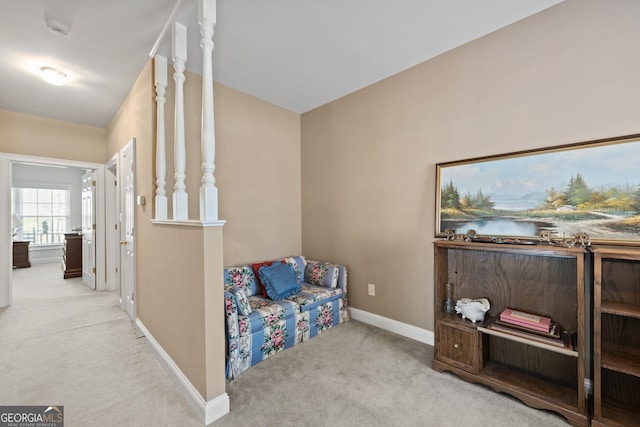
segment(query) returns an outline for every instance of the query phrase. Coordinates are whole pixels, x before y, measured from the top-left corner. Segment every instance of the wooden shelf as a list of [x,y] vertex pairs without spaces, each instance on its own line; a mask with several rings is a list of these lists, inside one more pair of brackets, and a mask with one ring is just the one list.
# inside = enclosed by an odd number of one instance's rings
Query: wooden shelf
[[619,260],[638,261],[640,257],[640,247],[634,246],[606,246],[599,245],[591,247],[591,252],[599,254],[603,259]]
[[600,312],[609,314],[629,317],[636,318],[640,319],[640,307],[636,305],[620,303],[608,301],[601,301]]
[[534,408],[553,411],[565,417],[572,426],[588,426],[588,419],[585,401],[581,404],[577,389],[540,376],[532,375],[526,372],[503,364],[490,361],[483,368],[483,372],[477,375],[434,359],[433,367],[437,372],[449,371],[468,381],[481,383],[498,392],[507,393],[520,400],[525,404]]
[[583,248],[579,247],[568,248],[549,245],[545,243],[541,243],[533,245],[509,244],[487,243],[469,242],[458,240],[454,240],[446,241],[444,240],[435,242],[441,246],[455,249],[456,248],[462,249],[481,250],[499,252],[520,253],[529,256],[543,256],[547,257],[551,256],[572,258],[579,254],[583,254],[587,251]]
[[640,407],[615,400],[605,398],[602,399],[602,417],[595,417],[591,426],[613,426],[640,427]]
[[640,275],[640,247],[596,247],[592,248],[594,256],[594,409],[593,426],[640,426],[640,330],[640,297],[637,279]]
[[628,352],[604,349],[601,358],[601,367],[637,377],[640,377],[640,356],[632,354]]
[[[571,425],[587,426],[589,419],[584,389],[585,351],[584,293],[585,277],[589,277],[590,258],[586,249],[556,247],[544,244],[521,245],[454,241],[436,241],[434,245],[434,278],[435,350],[433,366],[436,371],[450,371],[468,381],[484,384],[497,391],[510,394],[531,407],[553,411],[565,417]],[[556,341],[547,341],[542,337],[533,337],[525,332],[518,333],[491,327],[492,316],[509,307],[534,313],[543,313],[570,331],[575,331],[577,338],[574,348],[556,345]],[[447,284],[453,285],[453,298],[487,298],[491,303],[491,309],[483,322],[473,323],[456,315],[443,312]]]
[[569,356],[578,358],[578,352],[574,350],[567,348],[558,347],[550,344],[545,344],[545,343],[517,335],[491,329],[484,327],[478,327],[478,330],[484,333],[495,336],[505,339],[540,348],[550,351]]
[[484,324],[484,322],[473,322],[467,319],[464,319],[459,315],[455,313],[447,313],[441,312],[439,315],[440,320],[444,321],[465,327],[475,329]]
[[546,402],[553,407],[561,407],[567,410],[574,411],[578,410],[578,397],[576,388],[561,384],[551,380],[530,374],[524,371],[501,364],[490,361],[484,366],[482,376],[487,379],[494,385],[499,385],[503,388],[522,392],[523,390],[534,399]]

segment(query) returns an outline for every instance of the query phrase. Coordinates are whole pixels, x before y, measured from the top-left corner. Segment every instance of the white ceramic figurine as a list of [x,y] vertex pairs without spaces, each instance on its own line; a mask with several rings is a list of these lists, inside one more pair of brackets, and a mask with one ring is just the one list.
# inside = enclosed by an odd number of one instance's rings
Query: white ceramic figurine
[[485,298],[475,299],[466,298],[462,298],[456,302],[455,311],[462,316],[463,319],[468,319],[475,323],[476,321],[480,321],[484,320],[485,314],[490,309],[490,305],[489,301]]

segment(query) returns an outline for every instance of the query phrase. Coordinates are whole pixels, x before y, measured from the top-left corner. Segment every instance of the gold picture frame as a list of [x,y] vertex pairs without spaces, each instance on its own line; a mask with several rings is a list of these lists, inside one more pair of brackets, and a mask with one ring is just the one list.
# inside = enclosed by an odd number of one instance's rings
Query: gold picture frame
[[640,134],[636,134],[572,144],[436,164],[436,237],[467,236],[470,230],[475,234],[501,241],[505,239],[537,239],[542,235],[546,238],[553,236],[561,240],[570,235],[589,235],[593,241],[617,244],[640,244]]

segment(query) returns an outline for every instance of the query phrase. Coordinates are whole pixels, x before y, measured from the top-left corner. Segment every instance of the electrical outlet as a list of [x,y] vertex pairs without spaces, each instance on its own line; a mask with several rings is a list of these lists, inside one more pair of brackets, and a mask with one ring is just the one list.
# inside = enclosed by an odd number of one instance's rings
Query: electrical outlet
[[373,296],[375,296],[375,284],[368,284],[368,295]]

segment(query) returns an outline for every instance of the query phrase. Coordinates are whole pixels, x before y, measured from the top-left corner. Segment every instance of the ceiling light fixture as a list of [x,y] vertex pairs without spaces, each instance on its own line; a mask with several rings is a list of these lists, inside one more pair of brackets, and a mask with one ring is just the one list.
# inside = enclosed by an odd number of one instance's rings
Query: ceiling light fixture
[[58,86],[64,86],[67,81],[67,75],[63,72],[50,67],[41,67],[41,74],[44,80],[53,85]]

